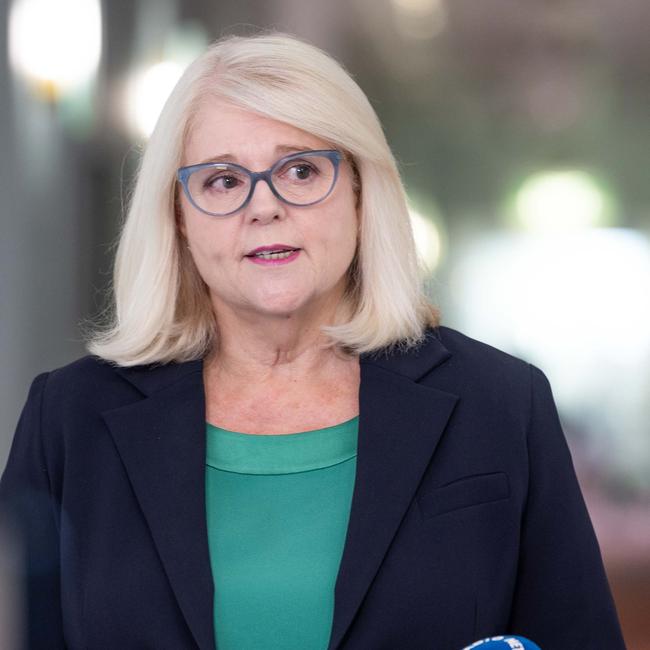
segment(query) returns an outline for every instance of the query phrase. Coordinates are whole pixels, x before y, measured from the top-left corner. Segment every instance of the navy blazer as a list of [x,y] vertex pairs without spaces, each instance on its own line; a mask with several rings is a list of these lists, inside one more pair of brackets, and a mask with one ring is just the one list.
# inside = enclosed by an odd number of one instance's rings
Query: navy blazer
[[[344,550],[336,582],[334,615],[329,650],[457,650],[476,639],[501,633],[519,634],[535,640],[544,650],[616,650],[625,648],[595,536],[575,475],[547,378],[538,368],[451,329],[429,329],[425,343],[411,352],[361,356],[357,471]],[[24,536],[29,638],[32,648],[214,649],[213,592],[205,514],[205,407],[201,360],[154,366],[119,367],[89,356],[35,378],[22,413],[0,487],[0,510]]]

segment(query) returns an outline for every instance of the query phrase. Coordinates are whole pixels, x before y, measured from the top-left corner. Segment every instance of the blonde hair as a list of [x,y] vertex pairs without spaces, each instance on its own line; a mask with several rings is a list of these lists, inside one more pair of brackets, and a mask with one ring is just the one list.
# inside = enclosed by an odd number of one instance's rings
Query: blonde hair
[[123,366],[158,362],[183,361],[204,357],[213,347],[218,333],[208,291],[178,230],[176,169],[181,165],[184,143],[204,97],[216,96],[237,106],[296,127],[332,143],[349,157],[356,173],[360,226],[357,250],[348,272],[348,287],[336,322],[321,328],[330,344],[355,355],[393,346],[409,347],[422,342],[427,327],[438,325],[438,311],[427,299],[422,283],[423,271],[415,249],[403,184],[380,123],[368,99],[346,70],[324,51],[293,36],[276,32],[245,36],[227,36],[216,41],[188,67],[165,104],[140,163],[137,179],[119,240],[115,262],[112,289],[113,300],[106,325],[89,335],[88,352]]

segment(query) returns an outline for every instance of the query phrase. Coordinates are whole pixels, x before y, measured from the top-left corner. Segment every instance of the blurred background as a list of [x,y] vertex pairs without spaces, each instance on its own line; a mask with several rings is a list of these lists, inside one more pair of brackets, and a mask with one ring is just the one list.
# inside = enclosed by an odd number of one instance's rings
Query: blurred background
[[165,98],[186,65],[211,41],[225,34],[251,34],[271,27],[305,38],[334,55],[352,73],[378,112],[408,190],[414,231],[427,272],[427,289],[441,308],[444,323],[540,366],[550,379],[603,555],[629,649],[650,649],[650,65],[650,2],[639,0],[337,0],[307,3],[294,0],[242,0],[226,3],[197,0],[4,0],[0,5],[0,305],[0,410],[0,468],[5,464],[14,428],[32,377],[85,354],[79,322],[96,315],[105,304],[115,239],[137,162]]

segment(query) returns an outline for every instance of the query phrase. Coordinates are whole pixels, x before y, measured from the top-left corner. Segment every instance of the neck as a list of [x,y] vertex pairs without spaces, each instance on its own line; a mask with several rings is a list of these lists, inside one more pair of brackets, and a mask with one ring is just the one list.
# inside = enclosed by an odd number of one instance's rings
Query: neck
[[310,313],[275,316],[266,318],[256,314],[245,315],[220,306],[217,321],[218,331],[216,348],[206,360],[206,368],[209,373],[235,381],[239,380],[258,384],[269,382],[311,382],[330,375],[334,375],[345,366],[355,362],[357,358],[343,353],[332,346],[327,347],[327,337],[319,330],[322,325],[335,323],[336,305]]

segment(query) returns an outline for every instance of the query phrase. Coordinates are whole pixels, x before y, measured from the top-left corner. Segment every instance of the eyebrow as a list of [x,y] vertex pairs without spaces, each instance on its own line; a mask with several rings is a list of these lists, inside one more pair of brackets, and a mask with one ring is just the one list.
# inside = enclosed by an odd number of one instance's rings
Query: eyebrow
[[[301,145],[280,144],[275,147],[275,154],[278,155],[286,154],[294,152],[309,151],[316,150],[312,147]],[[202,164],[215,162],[228,161],[234,162],[237,161],[237,156],[231,153],[221,153],[213,156],[200,162],[197,164]]]

